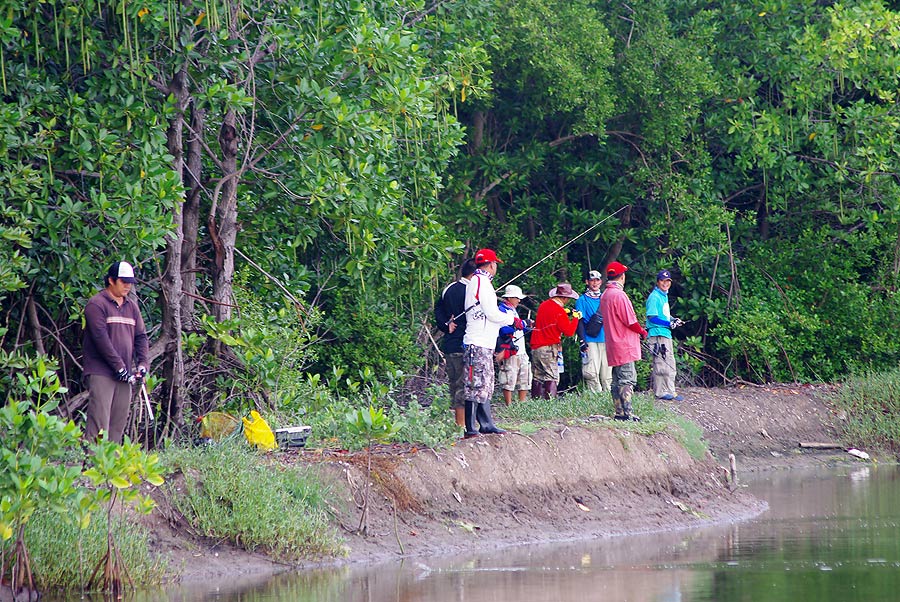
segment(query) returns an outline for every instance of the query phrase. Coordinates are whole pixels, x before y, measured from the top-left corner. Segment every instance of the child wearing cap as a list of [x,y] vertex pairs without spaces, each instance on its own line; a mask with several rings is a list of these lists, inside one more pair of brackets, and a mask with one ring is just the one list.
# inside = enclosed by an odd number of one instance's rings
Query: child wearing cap
[[[531,387],[532,374],[531,365],[525,346],[524,330],[515,330],[512,326],[505,326],[500,329],[495,356],[499,366],[498,379],[506,406],[510,405],[512,401],[512,391],[518,391],[518,401],[525,401],[527,394]],[[499,305],[500,312],[517,314],[517,307],[522,299],[526,297],[520,287],[511,284],[506,287]]]

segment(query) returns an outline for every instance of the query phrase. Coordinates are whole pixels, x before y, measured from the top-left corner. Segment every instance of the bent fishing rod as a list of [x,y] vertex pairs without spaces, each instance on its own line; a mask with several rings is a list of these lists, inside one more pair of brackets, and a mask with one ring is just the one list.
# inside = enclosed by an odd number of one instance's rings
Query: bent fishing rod
[[[625,205],[580,233],[559,247],[552,251],[541,259],[496,289],[498,290],[504,288],[529,272],[536,267],[541,264],[560,251],[589,233],[625,209],[628,205]],[[481,302],[476,300],[476,302],[448,320],[447,324],[454,321],[479,304]]]

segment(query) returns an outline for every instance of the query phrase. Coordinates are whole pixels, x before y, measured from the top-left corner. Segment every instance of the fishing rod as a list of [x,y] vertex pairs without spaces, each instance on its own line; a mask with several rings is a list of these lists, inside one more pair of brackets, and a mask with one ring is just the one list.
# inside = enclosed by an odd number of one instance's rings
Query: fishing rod
[[[526,274],[539,265],[560,251],[589,233],[625,209],[627,205],[621,207],[617,210],[582,232],[554,250],[532,265],[496,289],[504,288]],[[448,324],[465,314],[481,302],[477,300],[474,304],[466,308],[459,314],[452,317],[447,323]]]
[[554,255],[604,223],[625,209],[627,205],[622,207],[579,234],[548,254],[544,257],[499,287],[497,288],[504,288],[519,278],[523,276],[542,263]]

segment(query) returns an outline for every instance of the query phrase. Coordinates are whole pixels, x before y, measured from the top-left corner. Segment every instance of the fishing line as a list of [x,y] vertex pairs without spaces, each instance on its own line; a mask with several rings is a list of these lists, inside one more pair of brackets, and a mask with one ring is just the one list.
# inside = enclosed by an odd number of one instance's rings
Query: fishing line
[[568,241],[520,273],[515,276],[504,284],[500,286],[497,290],[504,288],[536,267],[563,249],[584,236],[625,209],[627,205],[620,207],[620,208],[595,224]]
[[[610,219],[625,209],[629,205],[625,205],[580,233],[559,247],[552,251],[541,259],[496,289],[499,290],[504,288],[536,267],[557,253],[584,236]],[[476,306],[480,304],[479,300],[474,304],[464,309],[462,313],[454,316],[448,321],[448,324],[460,317]]]

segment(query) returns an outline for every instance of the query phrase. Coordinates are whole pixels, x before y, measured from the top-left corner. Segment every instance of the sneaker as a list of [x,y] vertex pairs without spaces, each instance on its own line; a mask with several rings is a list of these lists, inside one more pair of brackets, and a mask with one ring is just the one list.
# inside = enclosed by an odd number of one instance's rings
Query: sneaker
[[662,400],[667,400],[669,401],[678,399],[677,397],[670,394],[663,394],[665,395],[658,396],[657,399]]
[[684,397],[680,395],[675,395],[672,399],[672,400],[677,401],[683,401],[684,399]]

